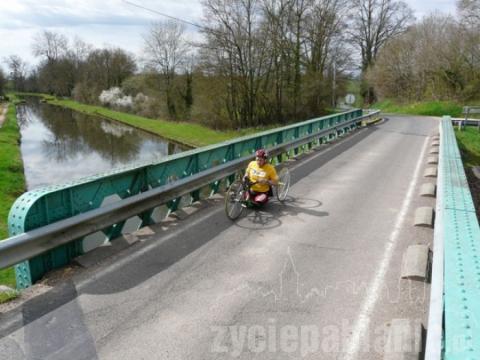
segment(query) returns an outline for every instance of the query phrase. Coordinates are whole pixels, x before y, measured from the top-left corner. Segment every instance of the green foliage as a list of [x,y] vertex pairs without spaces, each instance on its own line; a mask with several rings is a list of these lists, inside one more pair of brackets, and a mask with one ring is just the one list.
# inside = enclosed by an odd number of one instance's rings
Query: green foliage
[[[0,129],[0,195],[0,225],[0,240],[8,237],[7,223],[9,210],[14,202],[25,190],[25,183],[23,171],[23,165],[19,146],[20,140],[20,135],[16,117],[16,112],[14,104],[10,103],[5,122]],[[13,268],[0,271],[0,284],[4,284],[13,287],[15,286],[15,280]],[[13,100],[19,100],[14,96],[9,96]]]
[[0,304],[7,302],[16,298],[20,295],[20,292],[16,290],[10,290],[12,291],[8,291],[1,293],[0,294]]
[[464,164],[468,167],[479,166],[480,164],[480,132],[476,126],[468,126],[463,130],[459,132],[457,128],[455,131],[457,142],[461,151]]
[[395,113],[415,115],[434,116],[440,116],[449,115],[453,117],[458,117],[462,115],[462,106],[452,101],[427,101],[408,103],[399,103],[392,100],[386,100],[375,103],[370,107],[389,113]]

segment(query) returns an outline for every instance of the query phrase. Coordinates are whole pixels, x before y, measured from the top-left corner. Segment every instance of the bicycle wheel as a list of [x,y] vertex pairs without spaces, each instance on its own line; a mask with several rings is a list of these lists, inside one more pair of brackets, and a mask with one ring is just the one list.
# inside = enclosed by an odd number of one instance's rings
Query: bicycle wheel
[[278,176],[279,179],[278,184],[276,187],[276,196],[279,201],[282,202],[285,200],[289,190],[291,177],[288,168],[284,167],[279,171]]
[[226,214],[229,219],[234,220],[238,218],[241,214],[243,210],[242,201],[243,201],[244,191],[241,181],[234,181],[230,186],[225,194],[225,210]]

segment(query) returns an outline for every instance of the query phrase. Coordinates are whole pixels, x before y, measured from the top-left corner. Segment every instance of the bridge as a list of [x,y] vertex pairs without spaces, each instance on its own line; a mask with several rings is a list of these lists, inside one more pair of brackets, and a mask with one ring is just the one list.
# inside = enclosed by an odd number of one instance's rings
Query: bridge
[[[384,359],[417,358],[474,359],[479,350],[477,242],[480,234],[450,118],[390,117],[372,126],[359,127],[361,122],[379,115],[353,110],[169,157],[160,163],[143,164],[71,183],[29,192],[21,196],[11,210],[9,221],[11,238],[0,242],[0,267],[15,265],[18,286],[28,294],[38,292],[19,307],[1,314],[0,326],[0,351],[9,358],[134,359],[256,359]],[[271,202],[266,209],[251,211],[233,224],[225,215],[220,194],[252,157],[257,147],[269,147],[276,163],[283,163],[291,169],[293,183],[285,204]],[[53,271],[59,284],[31,286]],[[420,196],[426,184],[437,185],[436,197]],[[433,250],[431,275],[420,249]],[[425,273],[409,273],[408,264],[423,264]],[[72,273],[62,281],[65,272]]]

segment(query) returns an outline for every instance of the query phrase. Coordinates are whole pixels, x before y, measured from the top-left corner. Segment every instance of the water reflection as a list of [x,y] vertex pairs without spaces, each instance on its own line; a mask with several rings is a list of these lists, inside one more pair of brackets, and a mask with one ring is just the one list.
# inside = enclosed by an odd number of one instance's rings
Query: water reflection
[[35,98],[28,98],[27,103],[18,106],[17,111],[22,139],[21,147],[28,190],[41,186],[64,182],[73,179],[107,171],[133,162],[153,160],[185,150],[180,146],[150,134],[106,119],[86,115],[67,109],[41,103]]

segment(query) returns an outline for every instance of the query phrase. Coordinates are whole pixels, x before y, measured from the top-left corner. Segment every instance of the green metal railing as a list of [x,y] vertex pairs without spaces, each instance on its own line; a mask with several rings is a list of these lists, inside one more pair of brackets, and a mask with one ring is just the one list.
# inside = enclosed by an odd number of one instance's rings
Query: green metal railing
[[439,181],[438,196],[442,196],[441,208],[437,205],[437,213],[441,213],[442,219],[439,230],[442,235],[444,244],[444,360],[464,360],[480,358],[480,229],[472,198],[459,151],[450,117],[443,117],[441,127],[441,141],[439,161]]
[[[256,149],[273,147],[316,134],[323,134],[304,145],[292,148],[274,158],[274,162],[278,163],[293,155],[326,141],[357,126],[362,118],[362,110],[357,109],[348,112],[327,116],[205,147],[170,156],[154,163],[144,163],[118,169],[114,171],[89,177],[76,181],[29,191],[16,200],[9,214],[9,233],[11,237],[81,214],[100,208],[106,204],[136,195],[228,162],[253,154]],[[81,238],[23,262],[15,266],[17,288],[26,288],[39,279],[49,270],[66,265],[71,259],[84,253],[84,238]],[[138,214],[136,228],[160,221],[170,212],[217,192],[232,180],[232,176],[228,176],[223,179],[210,184],[208,189],[196,189],[185,196],[174,199],[166,204]],[[100,235],[109,241],[121,235],[131,218],[103,229]],[[332,130],[325,136],[325,129]]]

